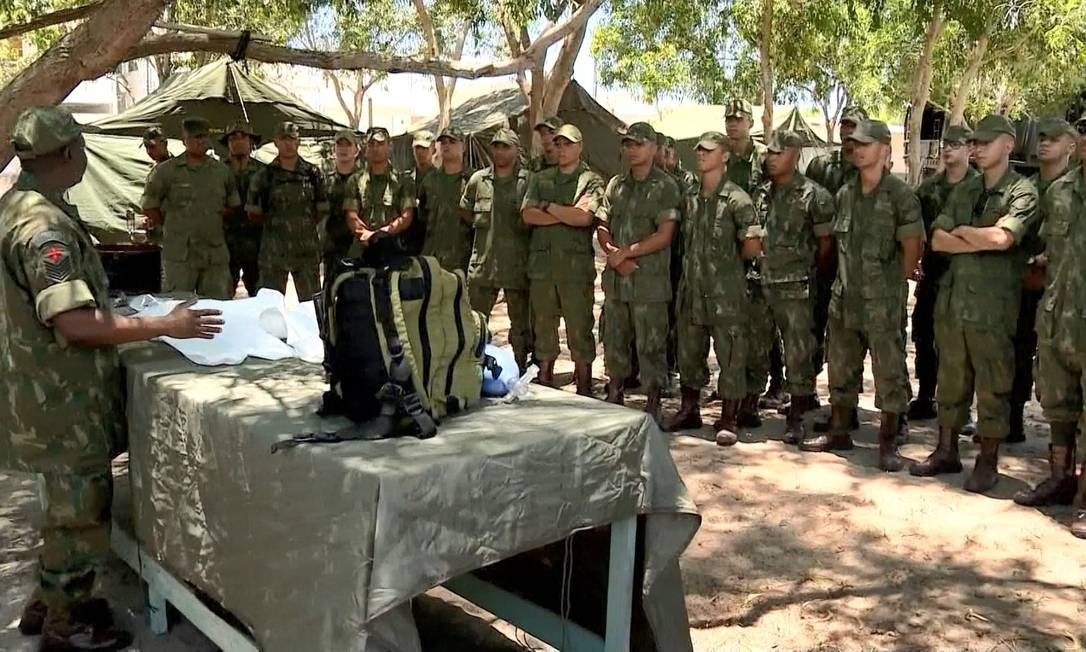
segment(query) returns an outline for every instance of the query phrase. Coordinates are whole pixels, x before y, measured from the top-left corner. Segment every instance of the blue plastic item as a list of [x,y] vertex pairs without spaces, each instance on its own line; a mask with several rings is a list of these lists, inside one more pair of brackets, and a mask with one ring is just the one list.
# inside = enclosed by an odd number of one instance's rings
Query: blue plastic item
[[516,363],[514,355],[510,349],[501,348],[488,343],[485,348],[486,363],[483,372],[482,395],[488,397],[504,397],[520,378],[521,372]]

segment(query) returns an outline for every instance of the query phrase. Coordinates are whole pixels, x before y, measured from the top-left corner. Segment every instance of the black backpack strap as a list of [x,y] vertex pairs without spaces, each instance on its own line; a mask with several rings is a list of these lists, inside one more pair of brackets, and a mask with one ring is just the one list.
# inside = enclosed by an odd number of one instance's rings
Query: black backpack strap
[[[377,318],[384,335],[390,356],[389,375],[390,380],[379,390],[378,397],[384,405],[402,408],[415,423],[419,430],[417,436],[421,439],[433,437],[438,429],[431,415],[424,410],[411,377],[411,369],[406,359],[403,346],[395,326],[391,298],[390,277],[387,267],[374,277],[374,306]],[[383,406],[379,420],[381,429],[388,427],[390,433],[395,423],[384,423],[395,420],[394,414],[387,414]]]

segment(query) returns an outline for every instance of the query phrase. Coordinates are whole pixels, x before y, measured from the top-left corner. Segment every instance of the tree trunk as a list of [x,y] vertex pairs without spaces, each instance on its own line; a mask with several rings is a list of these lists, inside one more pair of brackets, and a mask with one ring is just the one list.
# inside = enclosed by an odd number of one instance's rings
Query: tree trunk
[[55,25],[82,19],[98,10],[103,3],[99,0],[85,5],[60,10],[37,17],[25,23],[10,26],[0,29],[0,41],[32,31],[38,30]]
[[995,19],[990,19],[983,32],[978,38],[967,58],[967,65],[960,78],[951,104],[948,125],[959,125],[964,124],[964,111],[969,98],[972,92],[972,88],[988,50],[990,36],[995,26]]
[[542,112],[546,115],[556,114],[565,91],[571,81],[575,62],[582,48],[587,29],[587,24],[569,34],[563,41],[559,54],[546,80],[544,94],[542,102]]
[[759,42],[760,64],[762,87],[762,97],[763,111],[762,118],[764,138],[768,140],[773,128],[774,86],[772,55],[773,8],[774,0],[763,0],[763,9]]
[[915,185],[919,182],[922,170],[923,159],[920,138],[923,113],[930,96],[933,52],[945,25],[945,17],[942,0],[933,0],[931,21],[927,27],[919,59],[915,70],[909,127],[908,175],[910,184]]
[[[0,134],[9,134],[15,120],[22,111],[33,106],[58,104],[82,81],[94,79],[114,70],[127,52],[147,34],[151,26],[170,0],[105,0],[97,11],[90,15],[87,20],[63,37],[25,70],[9,82],[0,92]],[[7,137],[0,140],[0,171],[11,161],[13,153]]]

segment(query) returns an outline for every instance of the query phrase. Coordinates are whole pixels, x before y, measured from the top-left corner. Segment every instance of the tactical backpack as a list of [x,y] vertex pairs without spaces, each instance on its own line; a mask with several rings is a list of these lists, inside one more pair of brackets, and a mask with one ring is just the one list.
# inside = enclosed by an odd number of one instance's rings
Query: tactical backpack
[[424,439],[436,434],[436,421],[474,405],[480,400],[485,346],[489,338],[485,316],[470,309],[464,273],[443,270],[433,257],[407,257],[380,267],[365,267],[361,259],[344,259],[326,279],[322,292],[316,299],[317,318],[325,348],[324,367],[331,387],[323,396],[321,415],[343,414],[356,423],[336,433],[310,434],[288,440],[286,444],[371,439],[413,435]]

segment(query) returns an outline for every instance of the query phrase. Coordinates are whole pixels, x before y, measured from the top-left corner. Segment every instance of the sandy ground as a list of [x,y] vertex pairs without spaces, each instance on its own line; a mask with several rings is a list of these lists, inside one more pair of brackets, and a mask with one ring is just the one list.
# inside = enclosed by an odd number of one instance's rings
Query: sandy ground
[[[1019,507],[1009,499],[1013,492],[1044,477],[1047,434],[1034,403],[1029,406],[1026,443],[1007,447],[999,464],[1003,475],[991,498],[962,491],[963,474],[927,480],[880,472],[875,466],[876,415],[868,372],[857,449],[846,454],[803,454],[779,441],[784,419],[774,415],[732,449],[717,448],[708,429],[672,437],[672,453],[703,517],[702,527],[682,560],[693,641],[698,652],[750,650],[1082,650],[1086,644],[1086,542],[1072,538],[1065,527],[1069,508],[1038,510]],[[22,638],[15,629],[22,600],[31,587],[37,538],[33,525],[40,516],[32,477],[0,472],[0,608],[0,651],[34,651],[35,640]],[[439,589],[420,599],[415,611],[427,651],[499,652],[551,649]],[[142,597],[136,577],[119,562],[112,562],[105,573],[104,590],[116,602],[121,619],[138,634],[135,649],[162,652],[214,650],[213,646],[189,624],[177,620],[167,637],[153,637],[143,625]],[[932,422],[913,423],[911,441],[902,452],[920,460],[933,444]],[[503,342],[508,323],[500,303],[491,322],[497,342]],[[967,473],[976,447],[962,441]],[[604,377],[601,355],[594,368],[599,391]],[[557,370],[568,380],[573,364],[561,359]],[[703,411],[708,422],[720,406],[716,402]]]

